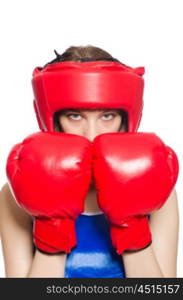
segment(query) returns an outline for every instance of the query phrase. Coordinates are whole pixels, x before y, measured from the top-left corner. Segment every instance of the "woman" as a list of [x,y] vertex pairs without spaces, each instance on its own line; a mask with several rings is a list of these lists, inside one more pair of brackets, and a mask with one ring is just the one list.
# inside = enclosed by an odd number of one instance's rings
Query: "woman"
[[[84,212],[78,218],[76,222],[78,245],[68,256],[64,253],[49,255],[41,252],[34,248],[32,238],[32,230],[33,218],[16,204],[15,200],[7,184],[2,189],[2,194],[0,214],[0,225],[6,275],[8,277],[126,277],[176,277],[176,270],[178,238],[178,214],[177,199],[175,190],[174,188],[163,206],[157,211],[151,213],[149,224],[152,235],[152,242],[138,251],[124,252],[121,256],[115,253],[110,240],[108,223],[98,205],[95,187],[91,185],[85,200]],[[101,109],[101,105],[94,109],[89,109],[77,108],[57,110],[54,115],[54,126],[53,131],[61,131],[82,136],[92,141],[95,137],[104,133],[121,131],[123,132],[132,130],[131,119],[125,110],[112,107]],[[90,60],[95,61],[96,60],[119,62],[105,51],[99,48],[89,46],[85,47],[71,47],[65,51],[62,55],[57,54],[57,58],[50,63],[52,65],[57,62],[67,61],[84,62]],[[40,128],[45,130],[46,124],[39,119],[39,111],[34,101]],[[136,123],[137,128],[140,121],[140,116]]]

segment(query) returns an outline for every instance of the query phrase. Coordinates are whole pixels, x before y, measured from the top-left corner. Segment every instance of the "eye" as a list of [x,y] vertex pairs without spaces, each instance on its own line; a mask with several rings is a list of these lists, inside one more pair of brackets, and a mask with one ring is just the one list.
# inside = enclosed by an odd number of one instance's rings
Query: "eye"
[[75,120],[80,120],[81,119],[81,115],[77,113],[69,113],[65,115],[70,119]]
[[105,114],[101,117],[105,120],[109,120],[113,119],[116,115],[117,114],[111,113],[107,113]]

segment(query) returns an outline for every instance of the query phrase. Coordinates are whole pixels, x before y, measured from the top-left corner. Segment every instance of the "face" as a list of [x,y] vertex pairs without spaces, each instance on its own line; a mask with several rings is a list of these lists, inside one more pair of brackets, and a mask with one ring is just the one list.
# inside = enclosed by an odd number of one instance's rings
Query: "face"
[[73,110],[67,110],[63,111],[59,117],[59,123],[64,132],[83,136],[87,138],[91,141],[98,135],[103,134],[101,133],[115,132],[119,131],[120,127],[121,127],[122,117],[118,110],[116,109],[93,110],[77,109],[76,110],[72,109]]

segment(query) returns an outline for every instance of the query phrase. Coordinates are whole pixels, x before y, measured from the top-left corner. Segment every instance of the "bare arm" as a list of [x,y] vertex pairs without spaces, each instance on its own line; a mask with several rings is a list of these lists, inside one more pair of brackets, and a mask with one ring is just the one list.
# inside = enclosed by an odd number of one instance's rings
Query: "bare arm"
[[5,184],[1,191],[0,208],[0,230],[2,247],[4,259],[5,273],[6,277],[62,277],[64,273],[65,261],[66,256],[65,254],[50,256],[46,255],[34,250],[33,242],[32,237],[32,218],[22,209],[17,205],[13,196],[7,184]]
[[151,216],[150,225],[153,238],[152,246],[158,262],[161,269],[165,277],[177,277],[177,262],[178,246],[179,224],[179,217],[177,195],[175,189],[174,189],[169,197],[167,201],[161,209],[157,211]]
[[173,190],[167,201],[161,209],[155,212],[151,215],[150,224],[151,231],[153,240],[151,245],[145,249],[132,253],[123,253],[123,259],[126,273],[126,277],[176,277],[177,256],[178,238],[179,220],[177,199],[175,190]]
[[4,259],[5,275],[7,277],[25,277],[29,269],[32,262],[34,252],[32,240],[32,221],[30,216],[23,211],[15,202],[14,198],[11,193],[9,189],[8,184],[5,184],[2,189],[1,193],[0,206],[0,229],[2,249]]
[[29,271],[27,277],[47,277],[51,278],[55,277],[62,278],[64,277],[65,263],[66,258],[66,254],[58,254],[54,255],[44,254],[36,250],[33,262]]
[[136,252],[126,253],[123,254],[123,258],[126,276],[128,278],[132,277],[136,278],[140,277],[141,278],[149,278],[158,277],[156,278],[164,277],[156,258],[153,249],[151,245],[146,248]]

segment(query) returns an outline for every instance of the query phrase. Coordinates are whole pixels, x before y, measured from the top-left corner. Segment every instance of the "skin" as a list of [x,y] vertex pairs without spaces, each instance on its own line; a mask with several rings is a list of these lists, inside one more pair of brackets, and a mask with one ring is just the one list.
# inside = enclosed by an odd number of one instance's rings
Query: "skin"
[[[5,266],[6,277],[64,277],[66,254],[48,255],[41,253],[34,249],[32,239],[32,217],[27,214],[23,209],[18,206],[7,184],[5,184],[2,189],[1,193],[0,208],[0,230]],[[151,214],[150,224],[153,240],[152,244],[145,249],[136,252],[128,253],[124,253],[122,257],[124,262],[126,277],[176,277],[178,240],[179,224],[179,219],[177,197],[175,189],[174,189],[164,205],[160,210],[156,211]],[[117,110],[68,110],[59,116],[59,122],[64,132],[69,133],[77,134],[85,137],[92,141],[97,135],[108,132],[115,132],[119,131],[122,119]],[[97,203],[96,192],[92,186],[85,200],[85,212],[99,212],[100,210]],[[121,131],[125,131],[122,126]]]

